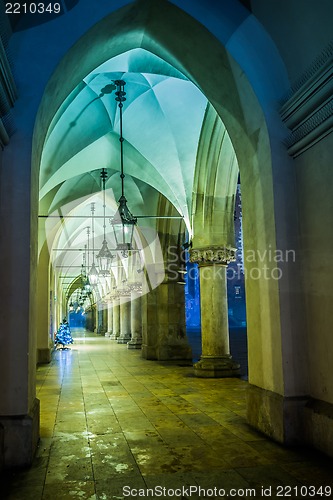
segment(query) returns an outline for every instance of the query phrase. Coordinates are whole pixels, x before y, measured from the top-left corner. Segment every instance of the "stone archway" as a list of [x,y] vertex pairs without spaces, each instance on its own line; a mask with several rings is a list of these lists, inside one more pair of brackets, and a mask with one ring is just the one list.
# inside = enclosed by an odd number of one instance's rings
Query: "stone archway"
[[[272,268],[271,255],[279,248],[287,248],[290,234],[294,228],[292,223],[286,227],[278,210],[287,197],[286,193],[281,199],[281,186],[277,185],[281,174],[292,175],[286,171],[286,154],[281,150],[277,151],[271,122],[268,130],[264,112],[247,78],[225,48],[205,28],[192,18],[167,2],[142,1],[137,5],[130,5],[104,19],[91,29],[64,57],[47,85],[36,121],[33,152],[33,170],[37,171],[46,133],[53,117],[69,94],[86,74],[99,64],[116,55],[131,48],[140,47],[157,55],[182,72],[201,89],[224,123],[233,144],[242,178],[244,218],[244,240],[245,252],[253,249],[256,257],[253,262],[247,263],[248,272]],[[291,329],[297,328],[288,315],[291,306],[288,298],[283,295],[284,280],[290,280],[289,270],[285,268],[283,277],[280,281],[262,276],[255,280],[247,280],[250,383],[261,390],[254,396],[259,408],[264,406],[266,398],[282,410],[277,417],[262,413],[260,417],[253,417],[252,422],[281,441],[293,437],[294,428],[286,438],[284,408],[288,402],[286,398],[303,395],[306,390],[303,381],[302,360],[302,353],[298,352],[288,336]],[[296,376],[286,377],[285,365],[292,362],[296,368]],[[171,38],[168,28],[170,23],[174,28]],[[279,167],[284,162],[283,172]],[[268,256],[267,247],[272,251]],[[270,421],[277,418],[277,422]]]

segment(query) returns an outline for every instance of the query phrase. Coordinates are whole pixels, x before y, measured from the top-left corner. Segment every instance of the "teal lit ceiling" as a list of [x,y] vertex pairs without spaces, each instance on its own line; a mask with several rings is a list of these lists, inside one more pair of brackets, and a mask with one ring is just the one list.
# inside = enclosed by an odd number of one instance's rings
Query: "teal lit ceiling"
[[207,100],[197,87],[181,73],[158,57],[143,49],[133,49],[106,62],[90,73],[62,104],[51,124],[43,149],[40,173],[40,198],[42,211],[50,213],[75,200],[80,204],[80,199],[100,190],[99,172],[104,167],[108,172],[107,189],[112,190],[116,201],[120,196],[119,167],[119,113],[114,92],[101,96],[101,90],[115,79],[122,79],[126,81],[125,89],[127,93],[123,116],[124,121],[123,134],[125,139],[124,146],[125,189],[131,210],[137,215],[151,213],[156,213],[159,193],[165,196],[185,219],[188,226],[197,150]]

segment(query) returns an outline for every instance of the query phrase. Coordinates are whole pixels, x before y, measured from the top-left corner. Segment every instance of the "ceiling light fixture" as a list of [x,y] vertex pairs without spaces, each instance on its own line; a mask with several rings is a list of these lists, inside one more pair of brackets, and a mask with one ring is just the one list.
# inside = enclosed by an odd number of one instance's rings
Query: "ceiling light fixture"
[[124,191],[124,180],[125,176],[124,172],[123,145],[124,140],[123,135],[123,103],[126,99],[125,94],[124,87],[126,83],[124,80],[115,80],[114,82],[117,88],[115,100],[119,103],[120,123],[120,164],[121,192],[121,196],[118,201],[119,205],[116,213],[110,221],[112,225],[115,237],[116,245],[116,250],[120,251],[123,257],[128,257],[129,253],[133,248],[132,241],[133,237],[134,227],[137,223],[137,218],[134,217],[127,206],[127,200]]
[[106,210],[105,191],[105,187],[107,175],[107,171],[103,168],[101,172],[102,185],[103,197],[103,241],[102,246],[99,252],[96,257],[98,262],[99,270],[99,274],[105,277],[110,274],[110,270],[112,262],[115,256],[111,252],[108,247],[106,239]]
[[89,272],[89,281],[92,286],[96,285],[98,281],[98,272],[95,265],[95,259],[94,238],[94,218],[95,204],[93,201],[91,204],[92,230],[92,265]]

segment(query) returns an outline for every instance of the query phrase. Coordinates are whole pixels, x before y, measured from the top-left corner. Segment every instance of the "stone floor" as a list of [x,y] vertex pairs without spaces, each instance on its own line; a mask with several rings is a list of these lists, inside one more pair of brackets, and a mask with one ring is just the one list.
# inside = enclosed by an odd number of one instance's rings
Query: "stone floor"
[[248,426],[245,419],[245,394],[247,382],[240,379],[196,379],[190,367],[143,360],[140,351],[130,350],[106,338],[82,332],[77,332],[72,350],[55,352],[51,364],[39,367],[37,372],[38,386],[37,396],[41,402],[41,439],[36,459],[29,470],[8,473],[1,483],[1,499],[16,500],[39,500],[78,499],[172,498],[189,499],[230,497],[235,498],[331,498],[330,489],[333,485],[333,461],[311,450],[288,450],[269,440]]

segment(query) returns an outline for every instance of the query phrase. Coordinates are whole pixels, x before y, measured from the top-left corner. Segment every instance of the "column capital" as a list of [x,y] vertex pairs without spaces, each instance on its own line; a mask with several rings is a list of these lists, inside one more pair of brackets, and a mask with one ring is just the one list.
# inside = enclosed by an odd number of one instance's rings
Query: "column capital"
[[230,246],[210,246],[212,247],[196,248],[190,250],[190,261],[198,263],[200,265],[215,265],[213,264],[227,265],[231,262],[236,261],[236,253],[237,249]]
[[131,292],[142,293],[142,284],[143,283],[139,282],[128,283],[128,287]]

